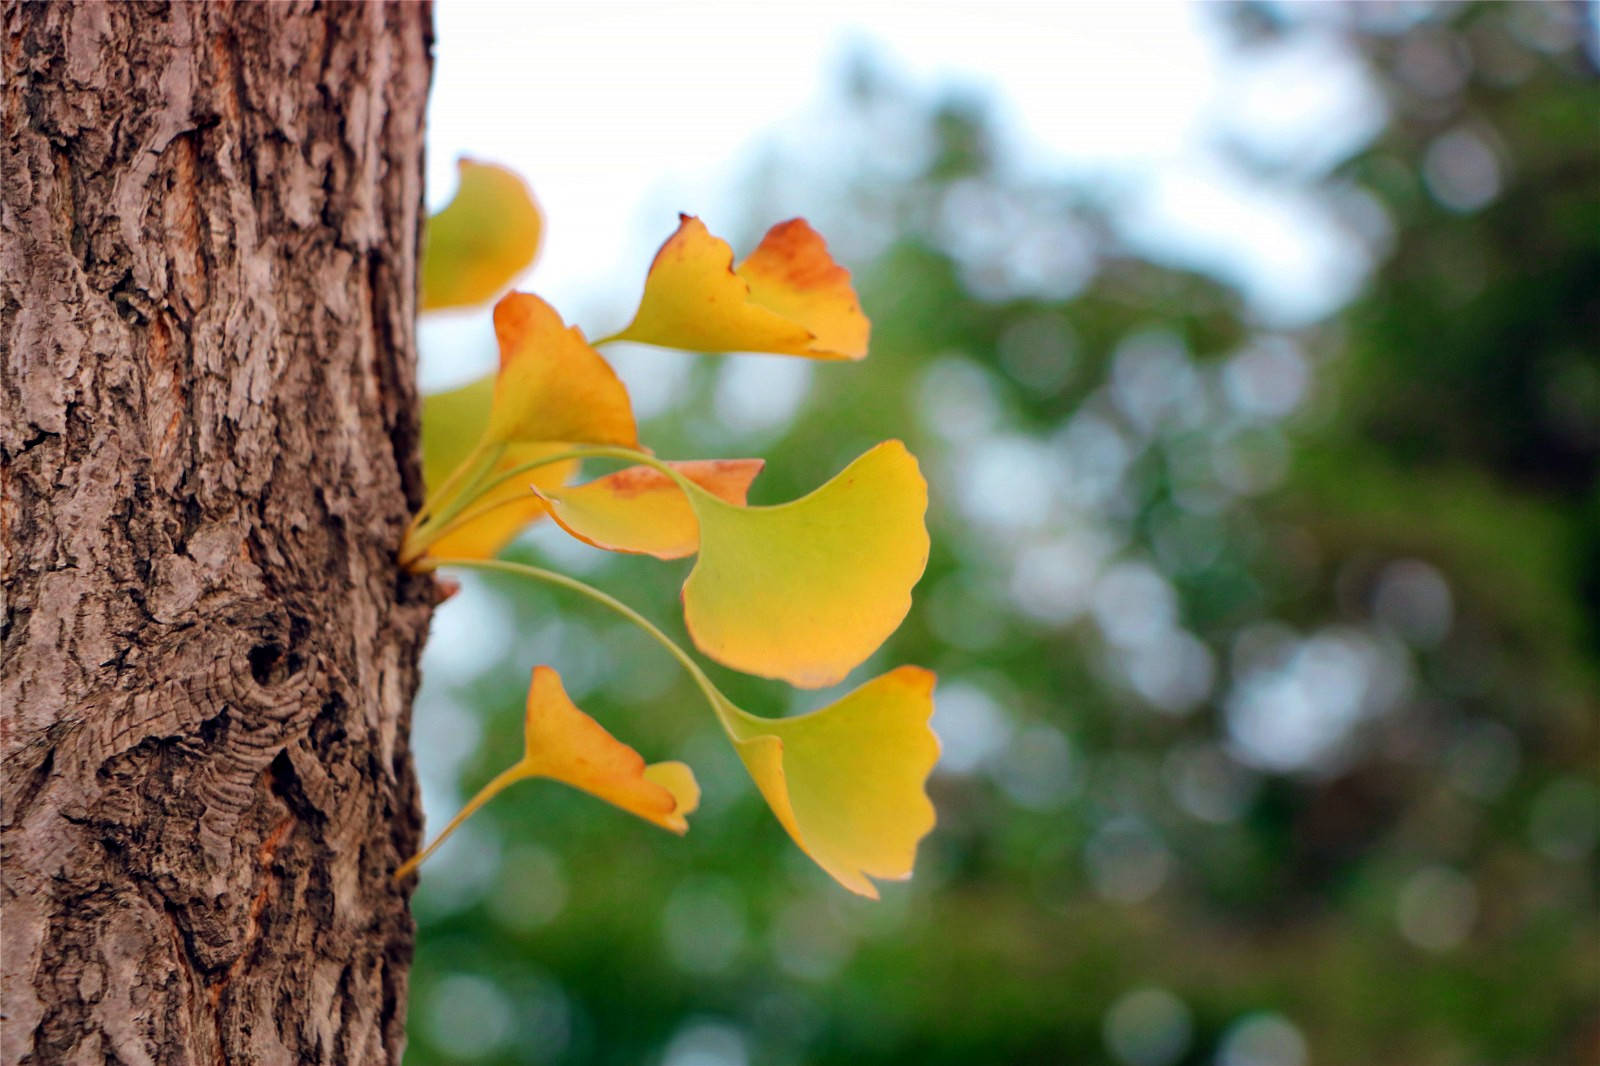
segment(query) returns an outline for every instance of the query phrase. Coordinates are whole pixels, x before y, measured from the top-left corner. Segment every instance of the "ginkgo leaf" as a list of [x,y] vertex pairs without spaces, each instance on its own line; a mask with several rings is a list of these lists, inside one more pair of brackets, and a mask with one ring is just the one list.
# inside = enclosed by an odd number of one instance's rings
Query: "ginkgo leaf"
[[687,831],[686,815],[698,806],[699,789],[689,768],[681,763],[656,764],[653,773],[636,750],[621,742],[571,702],[555,670],[542,665],[533,671],[526,707],[524,756],[520,764],[524,776],[547,777],[576,787],[640,817],[680,834]]
[[664,243],[651,264],[637,312],[629,326],[613,338],[667,347],[710,352],[747,351],[799,355],[825,359],[860,359],[866,355],[870,326],[857,301],[848,272],[833,261],[822,239],[800,218],[774,226],[746,262],[735,271],[731,245],[711,234],[697,217],[681,214],[679,229]]
[[578,328],[566,326],[554,309],[536,295],[513,292],[501,299],[494,309],[494,325],[500,349],[500,368],[494,384],[492,405],[483,441],[494,443],[535,443],[556,442],[637,445],[637,432],[628,394],[613,369],[587,342]]
[[911,876],[918,843],[935,826],[936,814],[924,787],[939,755],[939,741],[930,727],[934,674],[905,665],[868,682],[823,709],[793,718],[763,720],[722,701],[721,715],[748,770],[776,817],[803,851],[846,889],[874,899],[879,894],[871,879],[901,880]]
[[[488,558],[498,553],[520,530],[544,517],[544,505],[527,489],[530,483],[542,489],[559,488],[577,472],[577,459],[541,466],[484,494],[471,510],[487,512],[456,527],[431,543],[428,550],[438,557]],[[492,403],[494,380],[490,376],[457,388],[423,397],[422,446],[425,483],[430,493],[436,493],[449,477],[472,453],[486,423]],[[491,480],[498,475],[564,449],[565,445],[549,444],[508,444],[488,476]],[[436,498],[430,501],[436,506],[448,501]]]
[[858,360],[867,354],[871,324],[861,309],[848,271],[833,260],[822,237],[805,220],[797,218],[772,226],[755,250],[735,271],[749,286],[751,301],[805,326],[814,335],[804,354]]
[[[430,544],[427,552],[437,557],[464,558],[492,558],[526,528],[545,517],[545,505],[530,487],[545,491],[556,491],[575,475],[580,464],[578,459],[565,459],[537,467],[504,481],[478,498],[466,515]],[[566,450],[564,444],[514,444],[506,447],[489,475],[491,480],[504,473]]]
[[925,570],[930,545],[925,524],[928,491],[915,459],[900,441],[886,441],[863,454],[827,483],[799,500],[772,507],[739,507],[691,485],[692,504],[699,522],[700,555],[683,588],[685,620],[696,645],[708,656],[735,669],[811,688],[834,684],[873,653],[898,626],[911,606],[911,590]]
[[686,816],[697,808],[701,792],[691,770],[681,762],[646,763],[637,751],[620,741],[572,703],[554,669],[540,665],[533,672],[525,710],[523,758],[486,784],[422,852],[402,865],[393,876],[403,878],[436,850],[444,840],[470,816],[501,791],[520,780],[541,777],[563,782],[680,835],[688,830]]
[[[674,824],[665,826],[681,834],[687,831],[686,816],[695,812],[699,805],[701,790],[691,768],[685,763],[678,761],[664,761],[650,764],[645,767],[643,775],[646,780],[667,790],[674,797],[676,808],[672,816]],[[682,823],[682,828],[677,828],[678,823]]]
[[437,491],[451,473],[467,459],[480,439],[493,402],[494,378],[487,375],[462,387],[423,396],[421,437],[424,480],[429,492]]
[[464,158],[458,162],[458,188],[450,204],[427,221],[422,249],[420,309],[424,311],[472,306],[486,302],[510,284],[536,258],[542,230],[542,217],[525,183],[513,170]]
[[[689,499],[675,481],[663,472],[648,466],[633,466],[580,485],[549,489],[540,484],[536,494],[554,520],[573,536],[594,546],[612,551],[652,555],[662,559],[680,558],[694,553],[699,548],[699,524]],[[743,507],[749,486],[765,464],[761,459],[673,462],[670,466],[720,500]]]
[[[500,371],[491,381],[479,381],[431,399],[424,413],[425,474],[430,494],[426,506],[408,531],[400,553],[401,562],[409,566],[430,550],[435,557],[484,558],[495,554],[526,525],[544,515],[544,507],[529,487],[558,488],[575,473],[575,464],[564,461],[497,484],[499,477],[574,444],[637,445],[636,428],[627,391],[605,360],[541,298],[530,294],[510,293],[497,303],[493,318],[500,347]],[[468,446],[470,426],[480,427],[480,435]]]

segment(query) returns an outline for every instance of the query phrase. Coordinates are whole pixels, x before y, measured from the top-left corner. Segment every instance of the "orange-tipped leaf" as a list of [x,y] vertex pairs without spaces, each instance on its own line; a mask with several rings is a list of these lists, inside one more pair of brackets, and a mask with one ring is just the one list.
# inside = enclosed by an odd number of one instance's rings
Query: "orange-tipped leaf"
[[679,228],[663,245],[652,262],[635,319],[615,338],[667,347],[706,352],[743,351],[798,355],[822,359],[860,359],[866,355],[870,326],[853,291],[849,274],[832,259],[822,239],[800,218],[774,226],[746,262],[735,271],[731,245],[712,235],[695,216],[681,215]]
[[637,431],[627,392],[611,366],[588,344],[579,328],[566,326],[552,307],[536,295],[513,292],[495,306],[494,323],[500,350],[500,364],[484,441],[498,443],[535,443],[558,442],[612,444],[636,448]]
[[[552,518],[571,535],[594,546],[611,551],[652,555],[665,560],[691,555],[699,548],[699,524],[690,500],[674,479],[650,466],[634,466],[580,485],[548,489],[540,485],[537,495]],[[750,484],[765,464],[761,459],[674,462],[668,465],[719,500],[743,507]]]

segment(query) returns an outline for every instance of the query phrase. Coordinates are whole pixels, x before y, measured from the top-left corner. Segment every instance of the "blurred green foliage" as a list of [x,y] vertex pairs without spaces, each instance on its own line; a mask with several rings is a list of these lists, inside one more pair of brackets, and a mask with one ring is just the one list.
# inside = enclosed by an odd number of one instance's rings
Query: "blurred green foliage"
[[[1127,1066],[1600,1062],[1600,696],[1600,86],[1575,5],[1250,5],[1220,9],[1243,51],[1333,32],[1360,57],[1389,110],[1378,136],[1329,172],[1295,178],[1347,212],[1374,258],[1370,280],[1347,306],[1311,327],[1270,327],[1229,284],[1131,254],[1090,188],[1016,178],[978,101],[922,101],[864,63],[851,98],[885,143],[924,146],[893,173],[864,162],[822,232],[882,234],[872,260],[853,264],[875,331],[871,359],[848,368],[706,360],[691,365],[645,436],[662,456],[758,453],[770,461],[751,498],[762,503],[803,493],[883,435],[903,431],[933,483],[933,557],[909,622],[860,676],[902,661],[937,669],[945,761],[931,784],[941,824],[923,848],[916,878],[873,905],[840,891],[787,842],[670,660],[611,618],[551,595],[476,581],[440,615],[446,639],[417,712],[418,750],[472,791],[518,749],[521,696],[536,661],[557,666],[576,700],[652,758],[686,758],[705,784],[706,803],[682,841],[551,785],[525,785],[497,801],[424,872],[407,1062],[765,1064],[1123,1063]],[[516,552],[551,552],[674,628],[681,567],[587,553],[545,532]],[[759,713],[788,713],[778,687],[719,672],[732,697]]]

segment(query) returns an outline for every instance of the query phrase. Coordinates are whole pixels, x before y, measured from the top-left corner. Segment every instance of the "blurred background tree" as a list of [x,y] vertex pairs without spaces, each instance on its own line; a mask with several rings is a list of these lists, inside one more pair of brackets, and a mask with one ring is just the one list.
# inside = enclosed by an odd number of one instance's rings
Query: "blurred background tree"
[[[884,434],[903,431],[933,483],[933,557],[911,618],[881,657],[937,669],[944,758],[931,786],[941,817],[913,880],[872,905],[844,894],[791,848],[674,666],[637,634],[577,604],[475,581],[440,613],[451,651],[431,659],[416,744],[470,793],[515,750],[528,667],[556,664],[574,697],[653,757],[687,758],[706,786],[705,806],[681,841],[550,786],[524,786],[495,803],[424,874],[408,1062],[625,1064],[1122,1063],[1128,1066],[1600,1062],[1600,922],[1596,915],[1600,742],[1600,82],[1579,4],[1221,7],[1240,61],[1331,33],[1358,58],[1386,105],[1382,128],[1343,159],[1238,142],[1232,154],[1264,186],[1309,195],[1338,216],[1371,262],[1366,282],[1332,315],[1290,327],[1261,316],[1230,279],[1150,259],[1122,235],[1115,196],[1089,181],[1046,180],[1012,165],[982,97],[924,98],[867,55],[853,66],[838,126],[859,145],[853,171],[816,174],[805,158],[777,152],[752,181],[746,249],[805,181],[829,190],[813,220],[851,263],[875,329],[872,358],[858,367],[820,368],[780,358],[693,362],[635,397],[660,454],[766,454],[755,502],[797,496]],[[679,568],[591,552],[544,529],[513,551],[558,558],[672,624]],[[733,697],[769,715],[814,706],[777,704],[773,687],[720,671]]]

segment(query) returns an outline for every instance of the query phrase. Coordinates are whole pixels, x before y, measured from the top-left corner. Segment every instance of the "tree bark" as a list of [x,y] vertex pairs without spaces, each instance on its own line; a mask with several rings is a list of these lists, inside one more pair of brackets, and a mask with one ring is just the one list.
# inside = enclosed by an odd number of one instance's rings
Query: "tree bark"
[[412,931],[405,892],[389,874],[416,846],[420,819],[406,734],[432,583],[398,572],[394,552],[420,494],[414,340],[424,105],[431,72],[431,14],[425,5],[28,4],[5,2],[0,275],[0,541],[5,594],[0,669],[0,902],[3,906],[0,1057],[6,1064],[397,1062],[401,1054]]

